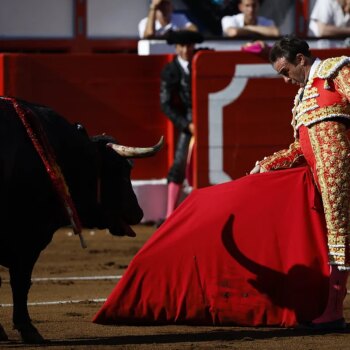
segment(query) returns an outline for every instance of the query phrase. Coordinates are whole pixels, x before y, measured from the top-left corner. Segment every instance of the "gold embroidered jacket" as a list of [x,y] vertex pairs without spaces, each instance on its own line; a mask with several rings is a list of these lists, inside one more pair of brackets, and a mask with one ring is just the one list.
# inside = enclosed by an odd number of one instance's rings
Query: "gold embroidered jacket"
[[299,89],[294,102],[292,125],[294,129],[295,142],[287,149],[279,151],[259,162],[262,169],[266,171],[278,169],[290,168],[303,162],[303,156],[298,139],[298,130],[301,125],[309,127],[324,120],[344,120],[346,125],[350,120],[350,57],[343,56],[324,60],[320,63],[312,77],[310,77],[304,89]]

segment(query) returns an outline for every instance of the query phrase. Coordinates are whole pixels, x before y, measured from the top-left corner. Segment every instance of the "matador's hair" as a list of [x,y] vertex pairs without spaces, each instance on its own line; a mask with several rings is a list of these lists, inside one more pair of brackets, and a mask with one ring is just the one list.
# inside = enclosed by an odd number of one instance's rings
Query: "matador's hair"
[[311,57],[311,53],[307,42],[293,35],[288,35],[275,42],[273,46],[270,51],[269,57],[271,64],[275,63],[278,59],[282,57],[286,58],[288,62],[293,63],[295,62],[297,54],[300,53],[307,57]]

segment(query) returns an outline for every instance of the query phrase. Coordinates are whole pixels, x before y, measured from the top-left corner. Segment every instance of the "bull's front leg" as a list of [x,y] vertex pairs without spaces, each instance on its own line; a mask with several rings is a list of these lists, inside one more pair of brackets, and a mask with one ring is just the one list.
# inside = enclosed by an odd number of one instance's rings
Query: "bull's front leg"
[[28,294],[31,284],[31,277],[34,264],[36,260],[32,261],[25,259],[22,256],[21,262],[16,264],[9,269],[13,300],[13,319],[14,329],[18,330],[24,343],[43,343],[45,340],[34,326],[31,321],[28,310],[27,302]]

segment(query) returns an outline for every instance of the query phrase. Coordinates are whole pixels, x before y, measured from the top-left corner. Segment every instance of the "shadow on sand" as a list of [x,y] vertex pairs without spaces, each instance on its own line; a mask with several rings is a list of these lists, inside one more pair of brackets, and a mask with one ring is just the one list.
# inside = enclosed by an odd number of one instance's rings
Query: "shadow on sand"
[[[298,337],[308,335],[313,336],[316,334],[337,333],[349,333],[349,324],[345,330],[334,332],[312,332],[304,330],[299,330],[275,328],[253,328],[248,330],[234,327],[227,329],[221,327],[216,330],[202,331],[195,333],[173,333],[149,335],[132,335],[108,337],[96,337],[80,339],[73,339],[56,341],[54,340],[47,344],[39,345],[35,347],[56,347],[83,346],[124,345],[158,344],[191,343],[195,343],[217,341],[250,341],[277,338],[283,338]],[[9,344],[8,348],[24,348],[29,346],[27,344]],[[116,326],[116,332],[119,330]]]

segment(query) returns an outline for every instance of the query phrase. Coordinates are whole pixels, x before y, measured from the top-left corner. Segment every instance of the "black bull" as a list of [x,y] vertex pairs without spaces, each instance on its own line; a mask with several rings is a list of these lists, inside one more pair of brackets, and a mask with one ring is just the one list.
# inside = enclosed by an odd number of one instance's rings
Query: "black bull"
[[[44,340],[31,322],[27,306],[27,297],[31,283],[31,276],[34,265],[42,251],[52,239],[54,232],[61,227],[69,225],[68,217],[59,199],[45,167],[14,107],[13,100],[0,98],[0,221],[0,264],[8,268],[13,297],[13,323],[25,342],[34,343]],[[116,153],[111,146],[114,141],[111,137],[102,135],[90,138],[81,126],[71,124],[49,108],[18,101],[20,110],[28,112],[39,121],[55,154],[56,160],[64,176],[83,226],[90,228],[108,229],[112,234],[123,235],[133,235],[129,225],[139,223],[143,216],[142,210],[139,206],[130,181],[131,166],[128,160]],[[160,147],[138,149],[144,156],[153,155]],[[0,339],[6,339],[6,334],[0,324]],[[132,154],[134,149],[123,150]]]

